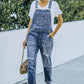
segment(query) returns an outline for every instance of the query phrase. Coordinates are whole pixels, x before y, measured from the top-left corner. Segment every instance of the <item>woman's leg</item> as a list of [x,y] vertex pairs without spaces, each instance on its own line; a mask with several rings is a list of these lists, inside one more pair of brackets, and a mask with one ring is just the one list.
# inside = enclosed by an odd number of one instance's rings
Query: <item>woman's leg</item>
[[47,37],[47,35],[44,36],[46,37],[44,37],[40,47],[41,55],[43,63],[44,71],[45,80],[46,84],[51,84],[52,80],[52,68],[51,55],[53,47],[53,39],[51,37]]
[[38,51],[37,39],[33,36],[31,35],[30,34],[27,38],[27,51],[28,65],[28,84],[35,84],[36,82],[36,59]]

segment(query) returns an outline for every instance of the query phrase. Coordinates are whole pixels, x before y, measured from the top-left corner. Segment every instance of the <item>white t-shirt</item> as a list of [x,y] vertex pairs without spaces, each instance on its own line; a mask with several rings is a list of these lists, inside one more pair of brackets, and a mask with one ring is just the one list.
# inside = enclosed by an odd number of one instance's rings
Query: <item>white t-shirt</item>
[[[59,7],[58,3],[57,2],[52,0],[51,7],[51,26],[53,26],[54,22],[54,17],[58,17],[58,14],[63,14],[60,8]],[[32,19],[33,19],[34,11],[35,13],[36,0],[32,2],[30,7],[29,14],[28,16]],[[48,9],[49,3],[48,1],[48,4],[44,7],[40,7],[38,3],[38,9],[42,9],[43,10]]]

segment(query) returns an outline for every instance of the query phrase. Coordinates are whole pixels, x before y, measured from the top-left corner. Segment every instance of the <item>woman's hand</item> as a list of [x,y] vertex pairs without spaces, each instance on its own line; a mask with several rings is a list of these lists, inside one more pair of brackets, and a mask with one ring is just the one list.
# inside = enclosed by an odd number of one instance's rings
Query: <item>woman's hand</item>
[[55,34],[54,32],[51,32],[47,37],[51,36],[51,38],[53,38]]
[[54,36],[57,32],[61,26],[63,22],[63,19],[61,14],[59,14],[58,17],[58,23],[56,29],[47,36],[47,37],[51,36],[53,39]]
[[23,48],[24,47],[28,46],[26,44],[26,40],[24,40],[23,44]]

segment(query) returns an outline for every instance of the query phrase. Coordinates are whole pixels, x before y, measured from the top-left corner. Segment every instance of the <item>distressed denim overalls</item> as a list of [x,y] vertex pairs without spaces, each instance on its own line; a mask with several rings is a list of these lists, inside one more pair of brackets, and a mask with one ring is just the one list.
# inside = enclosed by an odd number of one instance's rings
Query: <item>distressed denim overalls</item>
[[43,9],[45,10],[39,9],[37,9],[38,7],[38,0],[36,0],[36,8],[35,6],[36,10],[35,10],[31,26],[30,27],[29,33],[27,37],[27,50],[28,66],[28,84],[35,84],[36,82],[36,59],[39,48],[40,50],[40,51],[42,59],[44,71],[45,80],[46,84],[51,84],[52,78],[51,79],[52,73],[52,68],[51,55],[53,47],[53,38],[51,36],[47,37],[48,34],[52,32],[51,21],[51,10],[50,12],[51,7],[51,3],[52,1],[50,0],[49,3],[48,9]]

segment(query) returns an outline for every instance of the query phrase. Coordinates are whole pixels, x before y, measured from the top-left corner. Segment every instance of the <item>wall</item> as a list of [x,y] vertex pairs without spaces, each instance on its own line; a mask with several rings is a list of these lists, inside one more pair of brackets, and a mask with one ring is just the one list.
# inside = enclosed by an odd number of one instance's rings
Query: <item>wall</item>
[[[20,75],[19,71],[20,63],[21,65],[21,60],[23,45],[22,47],[27,31],[27,29],[19,29],[21,30],[16,30],[4,32],[0,32],[0,84],[13,84],[17,82],[18,81],[25,79],[27,76],[27,74],[23,75]],[[78,57],[82,55],[84,55],[84,38],[83,40],[84,36],[84,20],[80,20],[82,21],[76,21],[64,23],[63,24],[62,26],[54,37],[54,44],[52,54],[52,61],[53,67],[66,62]],[[40,50],[37,55],[37,68],[36,72],[37,74],[43,71],[42,62],[40,54]],[[28,49],[25,49],[25,57],[24,61],[26,58],[27,52],[26,50]],[[53,31],[54,30],[57,24],[56,23],[53,27]]]

